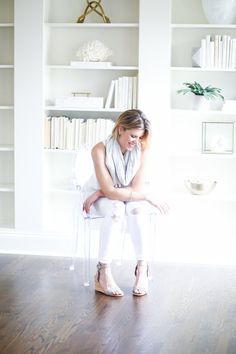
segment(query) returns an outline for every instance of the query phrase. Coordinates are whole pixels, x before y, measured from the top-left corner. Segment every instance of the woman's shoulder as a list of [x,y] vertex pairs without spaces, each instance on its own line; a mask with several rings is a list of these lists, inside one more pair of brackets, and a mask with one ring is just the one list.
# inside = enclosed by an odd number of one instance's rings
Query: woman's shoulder
[[104,153],[105,151],[105,147],[104,142],[100,142],[95,145],[94,146],[91,151],[92,156],[94,156],[98,154]]

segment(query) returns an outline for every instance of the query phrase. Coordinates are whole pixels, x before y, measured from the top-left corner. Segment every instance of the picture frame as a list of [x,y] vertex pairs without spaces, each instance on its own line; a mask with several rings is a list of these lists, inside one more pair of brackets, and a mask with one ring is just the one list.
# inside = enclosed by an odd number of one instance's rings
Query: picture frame
[[222,121],[216,122],[210,121],[202,122],[202,153],[213,154],[234,154],[234,128],[235,122],[231,121],[223,122]]

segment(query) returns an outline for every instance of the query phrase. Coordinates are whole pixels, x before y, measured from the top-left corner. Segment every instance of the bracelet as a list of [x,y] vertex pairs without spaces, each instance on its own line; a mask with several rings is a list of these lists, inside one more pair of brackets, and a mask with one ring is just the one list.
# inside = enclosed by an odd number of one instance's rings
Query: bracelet
[[132,197],[133,191],[131,190],[129,198],[129,201],[132,201]]

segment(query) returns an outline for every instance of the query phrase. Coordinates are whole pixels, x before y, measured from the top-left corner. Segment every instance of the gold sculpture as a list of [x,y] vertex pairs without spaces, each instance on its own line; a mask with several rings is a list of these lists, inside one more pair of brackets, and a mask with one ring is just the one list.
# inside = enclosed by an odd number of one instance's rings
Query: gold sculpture
[[93,0],[91,1],[87,0],[87,4],[88,4],[85,9],[83,15],[79,16],[77,20],[77,23],[83,23],[85,19],[86,16],[93,11],[97,13],[98,15],[102,17],[104,22],[106,23],[110,23],[110,19],[105,15],[102,5],[100,4],[101,2],[101,0]]

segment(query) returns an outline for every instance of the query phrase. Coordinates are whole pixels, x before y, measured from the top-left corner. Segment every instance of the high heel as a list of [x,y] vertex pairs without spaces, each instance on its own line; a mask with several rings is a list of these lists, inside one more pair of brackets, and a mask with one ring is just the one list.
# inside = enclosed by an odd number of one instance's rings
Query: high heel
[[[115,297],[120,297],[124,295],[123,291],[118,287],[114,280],[110,271],[110,266],[107,264],[99,262],[97,265],[97,272],[94,277],[95,289],[95,291],[102,293],[108,296]],[[106,273],[107,280],[107,287],[105,288],[101,286],[100,281],[101,271],[105,271],[103,272]],[[110,286],[108,285],[110,279]]]
[[[135,273],[136,279],[135,284],[133,288],[133,295],[136,296],[143,296],[147,294],[148,292],[148,277],[149,267],[146,261],[139,261],[138,262],[135,268]],[[146,280],[144,277],[144,274],[140,274],[143,273],[145,270],[146,267]],[[142,276],[143,278],[140,282],[140,276]],[[141,284],[141,286],[138,286],[139,281]]]

